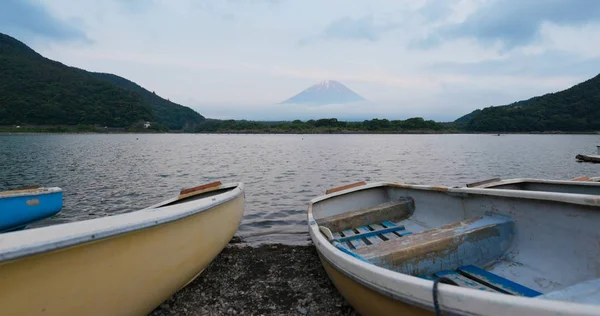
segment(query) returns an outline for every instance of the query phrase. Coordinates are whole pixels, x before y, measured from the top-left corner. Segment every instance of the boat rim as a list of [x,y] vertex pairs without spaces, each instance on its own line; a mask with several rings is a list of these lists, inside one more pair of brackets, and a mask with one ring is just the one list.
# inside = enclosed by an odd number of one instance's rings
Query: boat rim
[[600,186],[600,182],[592,181],[583,181],[561,180],[546,179],[528,178],[511,178],[507,179],[500,179],[500,180],[482,184],[472,188],[487,188],[499,185],[517,184],[527,182],[531,183],[554,184],[576,185],[593,186]]
[[91,219],[48,226],[0,234],[0,263],[28,256],[47,252],[101,239],[112,237],[167,223],[173,222],[202,212],[235,199],[244,193],[244,185],[240,182],[222,184],[219,189],[233,189],[219,194],[183,203],[165,206],[159,209],[160,206],[176,201],[177,197],[132,212]]
[[351,193],[357,191],[383,186],[430,191],[436,191],[459,195],[465,195],[470,194],[506,197],[511,197],[559,202],[574,204],[594,206],[600,206],[600,195],[595,195],[572,193],[537,191],[532,191],[505,189],[484,188],[476,187],[471,188],[465,187],[453,187],[397,183],[389,182],[375,182],[360,186],[317,197],[309,201],[309,205],[340,195]]
[[29,196],[33,196],[49,194],[62,192],[62,189],[58,187],[40,187],[33,189],[23,189],[19,190],[19,189],[3,191],[0,192],[0,199],[7,198],[11,198]]
[[[524,192],[515,190],[499,189],[452,188],[436,186],[401,184],[386,182],[375,182],[314,198],[309,202],[307,216],[309,227],[309,234],[319,253],[325,260],[341,273],[362,285],[385,296],[429,310],[433,310],[432,293],[433,281],[394,271],[366,262],[344,253],[332,245],[319,230],[319,226],[313,216],[312,207],[314,203],[357,191],[386,186],[412,189],[436,191],[454,193],[475,193],[479,195],[508,196],[514,197],[519,193],[537,193],[535,194],[520,194],[516,197],[552,200],[567,195],[574,195],[560,201],[572,203],[573,200],[589,198],[589,195],[573,194],[552,194],[545,192]],[[442,298],[442,311],[460,315],[473,315],[474,311],[466,308],[464,302],[470,299],[492,303],[497,306],[524,308],[529,311],[543,311],[549,314],[584,315],[597,315],[597,306],[565,301],[544,300],[540,305],[540,299],[521,297],[498,293],[487,292],[440,283],[438,287],[438,297]],[[428,297],[418,297],[413,293],[415,289],[427,292]],[[456,300],[444,303],[443,296],[456,298]],[[551,198],[544,198],[540,195],[551,195]],[[502,191],[510,193],[504,195]]]

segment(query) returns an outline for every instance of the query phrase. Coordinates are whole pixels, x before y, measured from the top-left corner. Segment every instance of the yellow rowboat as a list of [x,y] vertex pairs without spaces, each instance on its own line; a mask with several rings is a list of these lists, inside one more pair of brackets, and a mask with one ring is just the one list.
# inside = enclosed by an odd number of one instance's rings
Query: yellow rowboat
[[341,294],[362,316],[397,315],[488,315],[563,316],[600,315],[600,230],[600,195],[485,188],[451,188],[435,186],[363,182],[327,191],[326,195],[310,200],[307,215],[310,234],[326,272]]
[[0,315],[146,315],[175,292],[196,278],[228,243],[238,228],[244,211],[244,189],[242,183],[228,184],[214,183],[181,191],[179,196],[144,209],[130,213],[83,221],[8,233],[0,235]]

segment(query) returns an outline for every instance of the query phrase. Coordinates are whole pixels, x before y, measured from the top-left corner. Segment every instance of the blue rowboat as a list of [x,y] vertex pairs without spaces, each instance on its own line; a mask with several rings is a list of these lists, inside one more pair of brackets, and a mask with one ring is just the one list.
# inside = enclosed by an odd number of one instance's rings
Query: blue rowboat
[[48,188],[38,187],[34,187],[0,192],[0,233],[10,231],[22,229],[29,224],[52,216],[56,214],[61,210],[63,205],[62,196],[62,190],[57,187]]

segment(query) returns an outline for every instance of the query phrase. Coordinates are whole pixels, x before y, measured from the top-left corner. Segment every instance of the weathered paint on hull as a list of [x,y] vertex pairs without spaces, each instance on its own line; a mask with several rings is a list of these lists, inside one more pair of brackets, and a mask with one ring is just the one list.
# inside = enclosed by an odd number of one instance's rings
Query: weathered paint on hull
[[379,316],[396,315],[425,316],[434,315],[433,312],[390,298],[363,285],[355,281],[338,270],[319,254],[320,260],[328,275],[338,290],[342,295],[353,307],[357,311],[364,316]]
[[62,196],[62,192],[54,192],[50,193],[42,193],[38,195],[19,196],[11,197],[3,197],[0,201],[0,232],[4,232],[21,229],[27,225],[32,223],[52,216],[56,214],[61,210],[63,205]]
[[0,264],[0,303],[3,315],[145,315],[199,274],[223,249],[237,230],[244,210],[244,195],[216,207],[176,221],[77,246],[19,259]]

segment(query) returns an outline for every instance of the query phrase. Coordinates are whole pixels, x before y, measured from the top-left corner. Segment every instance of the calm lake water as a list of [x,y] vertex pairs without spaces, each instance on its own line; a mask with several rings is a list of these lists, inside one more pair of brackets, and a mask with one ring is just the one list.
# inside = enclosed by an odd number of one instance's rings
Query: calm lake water
[[177,195],[180,189],[218,180],[225,182],[244,181],[246,190],[246,212],[238,234],[250,242],[268,242],[301,243],[308,240],[305,212],[309,200],[324,193],[327,188],[362,180],[455,186],[495,177],[527,177],[567,179],[582,175],[600,176],[600,165],[575,162],[576,153],[595,154],[600,135],[511,135],[496,137],[489,135],[242,135],[170,134],[150,135],[121,134],[117,135],[0,135],[0,191],[26,185],[58,186],[64,190],[64,209],[55,217],[35,225],[40,226],[92,218],[134,211]]

